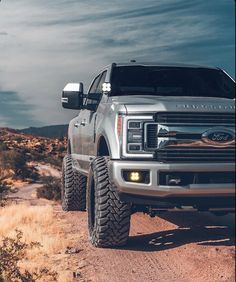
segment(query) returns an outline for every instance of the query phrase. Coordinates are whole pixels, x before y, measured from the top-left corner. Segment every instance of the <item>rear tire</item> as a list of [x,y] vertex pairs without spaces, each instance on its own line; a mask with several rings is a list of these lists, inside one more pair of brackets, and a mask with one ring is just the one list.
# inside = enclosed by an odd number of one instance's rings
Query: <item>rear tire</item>
[[110,181],[108,170],[108,158],[104,157],[97,157],[92,163],[90,168],[88,180],[87,193],[88,222],[89,232],[89,238],[92,244],[97,247],[108,247],[121,246],[126,244],[129,236],[131,209],[129,205],[120,201],[118,196],[116,187]]
[[62,209],[65,211],[85,211],[86,209],[86,191],[87,177],[86,177],[73,169],[72,163],[72,159],[70,155],[66,155],[63,160],[62,171],[62,188],[61,192],[62,204]]

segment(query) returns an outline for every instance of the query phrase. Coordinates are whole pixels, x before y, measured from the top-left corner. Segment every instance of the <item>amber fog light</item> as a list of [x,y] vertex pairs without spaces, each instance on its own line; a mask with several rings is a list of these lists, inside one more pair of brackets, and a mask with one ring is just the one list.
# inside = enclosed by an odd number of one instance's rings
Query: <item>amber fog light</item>
[[128,182],[143,183],[148,184],[150,181],[149,171],[138,171],[124,170],[123,173],[123,177],[126,182]]

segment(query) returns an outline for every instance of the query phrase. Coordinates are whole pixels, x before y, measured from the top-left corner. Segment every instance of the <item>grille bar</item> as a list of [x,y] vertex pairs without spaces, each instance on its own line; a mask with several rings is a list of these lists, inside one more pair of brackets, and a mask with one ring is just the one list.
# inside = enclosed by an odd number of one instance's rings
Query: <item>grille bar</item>
[[162,124],[167,124],[165,123],[174,124],[212,124],[223,125],[221,124],[228,125],[234,125],[235,123],[235,114],[233,113],[187,113],[178,113],[167,112],[163,113],[157,113],[155,116],[155,121]]
[[155,157],[156,160],[162,162],[203,162],[201,161],[208,162],[215,162],[213,161],[222,162],[234,162],[235,160],[235,149],[192,149],[186,148],[182,149],[176,148],[177,149],[156,150]]
[[144,126],[146,127],[145,133],[146,131],[145,147],[146,149],[151,150],[155,150],[157,147],[157,131],[158,125],[153,123],[148,123]]

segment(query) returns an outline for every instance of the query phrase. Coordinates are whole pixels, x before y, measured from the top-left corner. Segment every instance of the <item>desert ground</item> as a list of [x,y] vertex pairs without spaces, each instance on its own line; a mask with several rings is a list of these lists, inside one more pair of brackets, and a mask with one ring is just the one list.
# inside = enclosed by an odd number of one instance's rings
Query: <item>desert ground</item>
[[[99,249],[92,246],[88,241],[87,224],[87,212],[63,212],[59,203],[36,198],[36,190],[39,184],[25,184],[11,195],[13,206],[4,208],[5,216],[18,217],[15,225],[19,224],[19,229],[23,228],[24,235],[41,242],[44,246],[41,250],[30,255],[30,260],[26,260],[23,264],[27,267],[46,263],[49,268],[58,272],[60,281],[78,281],[121,282],[132,281],[185,282],[193,281],[200,282],[215,282],[224,281],[231,282],[235,281],[235,252],[234,241],[235,217],[231,214],[220,218],[205,212],[199,213],[163,213],[159,217],[151,218],[146,215],[138,213],[132,216],[130,238],[126,247],[114,249]],[[45,173],[59,176],[59,172],[46,165],[38,168]],[[34,223],[27,227],[27,218],[30,214],[36,218]],[[13,229],[13,222],[7,231],[7,225],[5,222],[5,235]],[[0,212],[0,216],[4,221],[4,215]]]

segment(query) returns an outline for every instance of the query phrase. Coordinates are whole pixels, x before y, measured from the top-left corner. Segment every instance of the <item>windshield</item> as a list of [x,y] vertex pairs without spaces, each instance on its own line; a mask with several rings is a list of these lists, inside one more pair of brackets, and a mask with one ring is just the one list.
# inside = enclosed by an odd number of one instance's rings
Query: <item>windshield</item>
[[221,70],[204,68],[170,67],[132,66],[123,66],[113,68],[111,83],[112,89],[111,96],[136,95],[146,95],[169,96],[179,96],[202,97],[213,97],[234,99],[235,95],[235,84],[233,80]]

